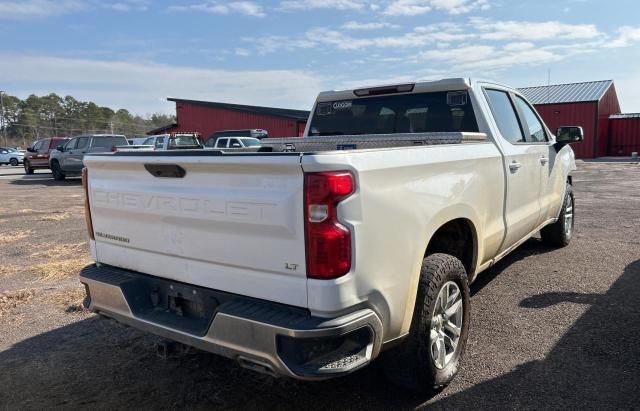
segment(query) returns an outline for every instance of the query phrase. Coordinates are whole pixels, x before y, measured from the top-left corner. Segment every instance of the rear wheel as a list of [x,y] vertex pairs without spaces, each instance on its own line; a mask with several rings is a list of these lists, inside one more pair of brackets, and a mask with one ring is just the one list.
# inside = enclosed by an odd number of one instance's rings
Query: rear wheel
[[18,166],[19,163],[17,159],[15,158],[11,158],[10,161],[10,165],[13,166]]
[[31,166],[29,161],[25,160],[23,164],[25,172],[25,174],[34,174],[34,170]]
[[385,354],[385,372],[391,381],[406,388],[423,391],[434,391],[442,388],[451,382],[458,372],[464,352],[469,329],[469,290],[466,270],[460,260],[450,255],[437,253],[424,258],[413,317],[408,337],[400,346]]
[[65,180],[66,176],[62,170],[58,162],[54,160],[51,164],[51,168],[54,180],[58,181],[62,181]]
[[557,221],[554,223],[542,228],[540,232],[542,241],[546,244],[553,247],[563,247],[568,245],[571,241],[574,229],[574,198],[571,185],[567,184],[565,192],[565,196],[560,214]]

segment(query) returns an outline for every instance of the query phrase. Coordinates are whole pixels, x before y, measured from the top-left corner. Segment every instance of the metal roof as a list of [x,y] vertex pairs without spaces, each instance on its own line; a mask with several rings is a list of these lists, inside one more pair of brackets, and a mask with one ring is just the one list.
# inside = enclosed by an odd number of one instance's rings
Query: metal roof
[[609,117],[611,119],[621,119],[636,118],[640,118],[640,113],[621,113],[617,114],[614,114]]
[[268,107],[244,105],[225,103],[194,100],[174,98],[167,98],[168,101],[182,102],[210,107],[241,111],[270,116],[289,118],[299,120],[307,120],[309,115],[309,111],[288,109]]
[[602,81],[597,81],[543,86],[518,88],[518,90],[533,104],[547,104],[570,103],[599,101],[604,95],[613,83],[613,80],[606,80]]

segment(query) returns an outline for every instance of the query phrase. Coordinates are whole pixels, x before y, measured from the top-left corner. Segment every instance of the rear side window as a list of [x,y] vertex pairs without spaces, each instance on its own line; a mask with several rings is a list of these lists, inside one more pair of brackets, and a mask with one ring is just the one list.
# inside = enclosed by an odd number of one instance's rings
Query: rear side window
[[79,137],[78,140],[77,144],[76,149],[83,149],[87,147],[89,143],[89,137]]
[[113,147],[118,146],[129,145],[125,137],[119,137],[114,136],[110,137],[93,137],[92,147],[109,148],[109,149]]
[[454,91],[435,92],[395,95],[389,95],[324,102],[319,102],[316,107],[310,127],[310,135],[337,135],[384,134],[438,132],[477,132],[478,128],[473,107],[466,90]]
[[155,142],[155,147],[158,148],[162,148],[164,143],[165,138],[163,137],[158,137]]
[[250,147],[259,146],[260,144],[259,140],[247,138],[243,138],[245,139],[241,139],[244,144],[245,147]]
[[516,103],[523,114],[526,122],[526,127],[524,127],[527,132],[526,139],[529,142],[546,142],[547,138],[543,124],[541,122],[533,110],[526,101],[519,96],[516,96]]
[[505,139],[512,143],[519,143],[525,141],[522,133],[515,109],[512,104],[508,94],[503,91],[487,89],[485,90],[489,103],[492,112],[500,132],[504,139]]

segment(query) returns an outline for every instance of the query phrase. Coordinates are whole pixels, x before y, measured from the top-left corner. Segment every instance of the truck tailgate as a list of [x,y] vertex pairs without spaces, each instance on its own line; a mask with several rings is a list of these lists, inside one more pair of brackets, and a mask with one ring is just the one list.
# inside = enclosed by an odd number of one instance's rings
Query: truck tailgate
[[[88,169],[89,195],[98,262],[195,285],[302,307],[307,306],[303,213],[303,177],[299,155],[222,156],[206,155],[160,155],[133,153],[86,157],[84,161]],[[177,165],[185,172],[184,176],[163,177],[152,174],[173,175]]]

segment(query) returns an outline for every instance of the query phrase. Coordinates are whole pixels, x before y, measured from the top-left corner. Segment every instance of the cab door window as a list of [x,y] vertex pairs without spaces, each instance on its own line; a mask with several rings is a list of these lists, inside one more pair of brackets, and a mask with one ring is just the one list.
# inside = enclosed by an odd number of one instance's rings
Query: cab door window
[[525,142],[524,135],[520,126],[516,111],[507,92],[498,90],[486,89],[485,92],[493,115],[501,135],[505,139],[511,143],[521,143]]
[[79,138],[73,138],[64,146],[64,150],[66,151],[73,150],[75,149],[78,143]]
[[515,96],[516,104],[524,117],[524,122],[523,127],[525,130],[525,141],[533,143],[548,141],[544,126],[534,111],[526,101],[521,96]]

